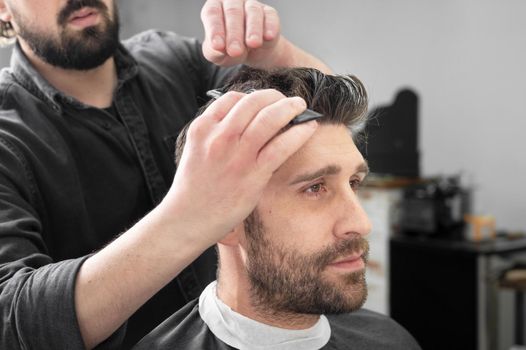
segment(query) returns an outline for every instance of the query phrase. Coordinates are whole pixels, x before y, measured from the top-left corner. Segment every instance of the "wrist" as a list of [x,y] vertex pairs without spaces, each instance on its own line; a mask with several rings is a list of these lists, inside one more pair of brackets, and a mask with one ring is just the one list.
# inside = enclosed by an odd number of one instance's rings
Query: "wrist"
[[206,219],[204,214],[195,212],[195,210],[189,210],[189,205],[183,200],[169,200],[166,198],[148,215],[152,215],[156,224],[168,237],[179,244],[183,244],[191,251],[195,251],[197,257],[204,251],[215,244],[217,242],[213,238],[213,223]]
[[287,40],[284,36],[280,35],[280,36],[272,49],[268,54],[267,59],[263,61],[266,68],[281,67],[290,67],[299,66],[296,64],[297,58],[296,51],[299,49]]

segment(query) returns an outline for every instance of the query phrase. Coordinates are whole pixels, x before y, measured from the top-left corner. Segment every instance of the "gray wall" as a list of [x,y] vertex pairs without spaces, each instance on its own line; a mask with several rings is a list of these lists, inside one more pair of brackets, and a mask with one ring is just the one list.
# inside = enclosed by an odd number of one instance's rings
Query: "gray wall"
[[150,1],[138,0],[123,0],[119,2],[122,25],[122,37],[126,38],[140,31],[154,28],[159,29],[172,30],[184,35],[200,38],[204,37],[200,17],[200,10],[205,1],[197,0],[154,0]]
[[[367,85],[371,98],[371,106],[389,103],[397,90],[403,87],[410,87],[417,90],[421,98],[420,148],[424,175],[464,173],[469,183],[475,187],[475,210],[478,214],[494,214],[501,229],[526,230],[526,190],[523,186],[526,175],[526,161],[523,152],[526,148],[526,139],[523,135],[526,129],[526,22],[524,18],[526,2],[522,0],[399,0],[395,1],[375,0],[332,0],[323,2],[312,0],[267,1],[279,10],[283,23],[283,33],[300,46],[320,57],[339,73],[353,73],[360,77]],[[126,0],[120,2],[123,25],[123,38],[146,28],[172,29],[186,35],[202,37],[199,11],[203,1],[189,0]],[[0,52],[0,63],[5,62],[5,52]]]

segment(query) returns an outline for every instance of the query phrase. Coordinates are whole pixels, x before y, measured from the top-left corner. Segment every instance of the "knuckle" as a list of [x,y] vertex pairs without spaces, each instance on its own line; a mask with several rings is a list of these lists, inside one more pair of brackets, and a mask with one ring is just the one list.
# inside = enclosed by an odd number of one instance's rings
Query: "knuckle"
[[268,94],[276,98],[277,99],[282,99],[286,97],[283,93],[275,89],[268,89],[264,91],[268,91]]
[[230,156],[235,153],[236,146],[239,139],[239,135],[228,130],[222,130],[221,132],[217,132],[210,136],[206,143],[207,153],[210,158],[217,159],[221,159]]
[[264,109],[259,112],[258,117],[259,121],[263,127],[268,129],[272,129],[276,128],[279,124],[275,114],[271,111],[268,109]]
[[220,120],[223,118],[224,114],[219,110],[215,110],[207,113],[207,118],[209,118],[215,121]]
[[200,135],[202,135],[204,131],[204,123],[203,123],[201,118],[196,118],[190,125],[188,128],[187,134],[187,138],[193,139],[198,138],[200,138]]
[[207,159],[216,159],[218,156],[222,154],[223,145],[220,138],[214,137],[216,138],[213,138],[209,139],[205,146],[206,148]]
[[278,12],[277,11],[274,7],[266,5],[263,8],[263,9],[267,15],[269,14],[273,15],[277,15]]
[[247,99],[247,103],[253,104],[259,107],[261,114],[261,112],[265,113],[266,108],[275,103],[287,97],[279,91],[274,89],[261,89],[249,94],[245,98]]
[[207,141],[202,144],[205,148],[207,156],[207,158],[211,158],[213,159],[218,157],[223,151],[223,139],[219,136],[221,135],[214,134],[216,135],[208,135]]
[[256,1],[250,0],[248,0],[245,4],[245,9],[248,11],[254,12],[258,12],[262,11],[262,7],[260,3]]
[[242,100],[245,95],[243,93],[235,91],[229,91],[223,95],[220,99],[222,100],[220,101],[227,101],[228,104],[232,105],[229,109],[224,112],[226,114],[230,111],[231,111],[235,104],[236,105],[241,100]]
[[201,17],[202,19],[209,18],[213,17],[211,18],[222,16],[222,12],[220,3],[214,2],[207,2],[201,11]]
[[243,15],[243,10],[240,8],[233,6],[227,6],[229,7],[225,7],[224,11],[226,16],[229,17],[242,17]]
[[237,91],[229,91],[223,95],[226,96],[224,97],[231,99],[239,99],[246,95],[242,93]]
[[[272,150],[267,149],[266,152],[261,153],[257,160],[258,166],[261,168],[267,168],[271,167],[271,168],[275,167],[275,164],[281,164],[283,160],[284,155],[287,150],[285,143],[281,139],[277,139],[273,141]],[[275,169],[271,169],[272,172]]]

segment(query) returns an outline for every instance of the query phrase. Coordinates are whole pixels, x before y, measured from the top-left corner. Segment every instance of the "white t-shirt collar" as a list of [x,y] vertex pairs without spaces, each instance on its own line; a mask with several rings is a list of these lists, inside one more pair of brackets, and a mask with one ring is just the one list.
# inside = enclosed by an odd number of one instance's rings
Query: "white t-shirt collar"
[[310,328],[302,330],[292,330],[275,327],[261,323],[246,317],[234,311],[217,297],[217,282],[215,281],[206,287],[200,296],[199,301],[199,312],[201,317],[215,336],[225,343],[235,348],[242,350],[288,350],[292,349],[297,350],[310,350],[319,349],[328,343],[331,333],[330,325],[326,317],[322,314],[316,324]]

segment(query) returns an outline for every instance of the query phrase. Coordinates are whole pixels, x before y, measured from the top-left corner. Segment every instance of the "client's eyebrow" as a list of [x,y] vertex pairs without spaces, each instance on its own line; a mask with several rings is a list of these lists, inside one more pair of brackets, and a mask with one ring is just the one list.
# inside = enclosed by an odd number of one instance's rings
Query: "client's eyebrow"
[[289,183],[289,185],[293,185],[298,183],[311,181],[315,179],[323,176],[332,175],[338,174],[341,170],[341,167],[337,165],[329,165],[325,167],[315,171],[311,173],[308,173],[302,174],[296,177],[293,181]]
[[[311,173],[307,173],[299,175],[290,182],[289,185],[293,185],[298,183],[311,181],[323,176],[334,175],[338,174],[341,170],[341,167],[338,165],[329,165]],[[356,174],[362,173],[366,176],[369,172],[369,168],[367,162],[364,162],[359,165],[356,170]]]

